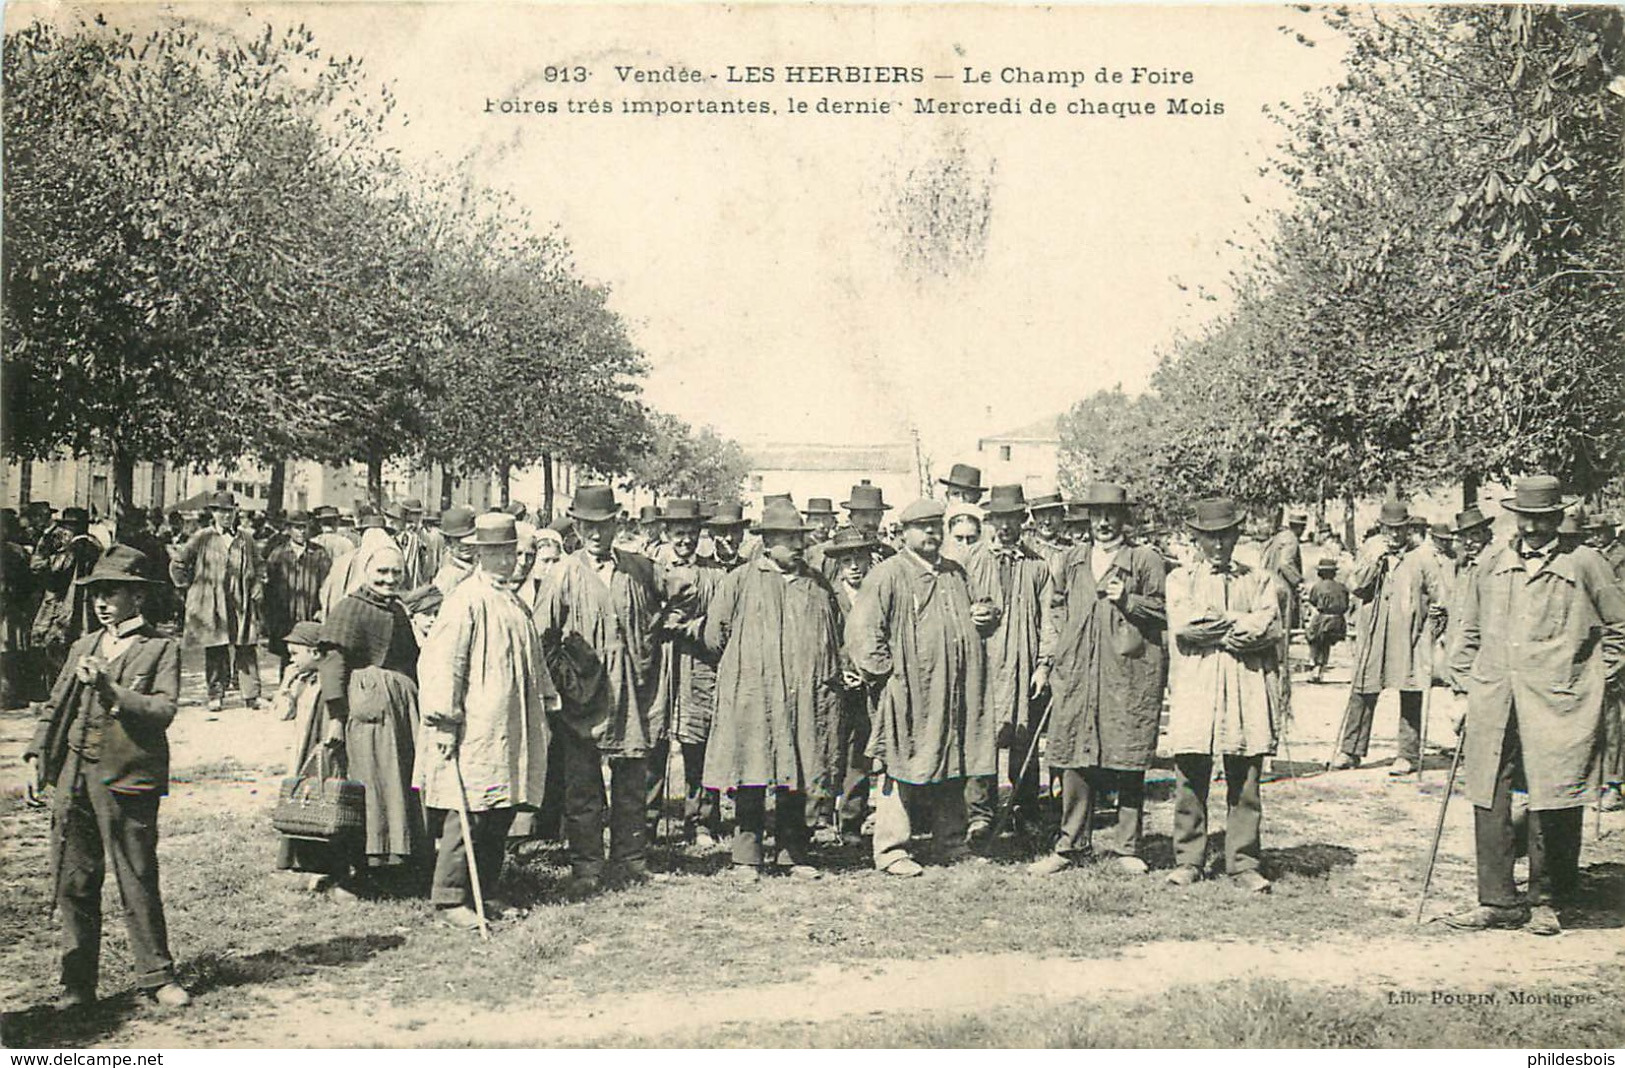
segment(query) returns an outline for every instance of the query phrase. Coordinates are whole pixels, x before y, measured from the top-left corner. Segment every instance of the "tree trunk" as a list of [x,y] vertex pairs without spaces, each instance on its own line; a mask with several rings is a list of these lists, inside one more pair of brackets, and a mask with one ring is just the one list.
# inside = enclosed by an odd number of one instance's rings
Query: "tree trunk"
[[376,451],[371,451],[368,456],[366,462],[366,491],[369,502],[376,509],[382,509],[382,456]]
[[1345,514],[1344,527],[1344,539],[1345,547],[1352,553],[1357,554],[1360,544],[1357,538],[1355,515],[1355,499],[1352,491],[1347,491],[1344,495]]
[[499,466],[498,471],[499,504],[505,508],[510,502],[511,464],[504,463]]
[[1480,486],[1480,479],[1477,473],[1466,473],[1462,479],[1462,510],[1472,507],[1476,504]]
[[31,500],[32,485],[33,463],[31,459],[23,459],[20,464],[19,477],[19,502],[18,507],[21,512]]
[[450,467],[442,466],[439,508],[443,511],[452,506],[454,487],[454,480]]
[[285,459],[279,458],[270,462],[270,476],[267,506],[267,513],[272,516],[283,515],[286,484],[287,463]]
[[543,487],[543,498],[538,522],[543,525],[551,523],[554,517],[554,495],[555,491],[554,480],[553,457],[551,453],[543,453],[542,460],[544,482]]
[[121,518],[133,510],[134,456],[115,444],[112,451],[112,476],[113,480],[111,509],[116,531]]

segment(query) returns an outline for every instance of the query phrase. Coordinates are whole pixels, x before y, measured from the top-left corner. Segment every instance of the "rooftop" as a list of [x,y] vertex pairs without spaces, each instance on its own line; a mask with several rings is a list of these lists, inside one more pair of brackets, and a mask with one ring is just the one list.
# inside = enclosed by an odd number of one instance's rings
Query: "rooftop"
[[879,473],[912,473],[914,469],[914,449],[912,443],[903,443],[847,446],[843,445],[784,443],[762,443],[745,447],[751,471],[859,471]]
[[1060,443],[1059,424],[1060,417],[1057,413],[1002,433],[986,435],[979,440],[978,447],[987,442],[1006,443],[1028,442],[1051,443]]

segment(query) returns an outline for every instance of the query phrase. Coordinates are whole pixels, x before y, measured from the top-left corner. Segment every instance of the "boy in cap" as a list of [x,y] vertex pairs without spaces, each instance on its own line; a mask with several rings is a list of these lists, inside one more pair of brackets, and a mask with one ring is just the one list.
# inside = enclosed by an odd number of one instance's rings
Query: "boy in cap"
[[996,774],[996,715],[984,707],[984,635],[997,623],[993,606],[976,604],[963,568],[941,556],[944,505],[924,498],[908,506],[901,515],[903,550],[876,565],[863,583],[845,629],[849,657],[867,682],[884,686],[878,703],[870,752],[885,772],[877,809],[873,846],[875,868],[896,876],[918,876],[924,871],[911,854],[910,838],[915,820],[930,819],[936,847],[945,863],[967,858],[964,778]]
[[[842,645],[842,702],[837,744],[839,797],[833,799],[821,816],[846,845],[861,845],[861,834],[869,809],[872,763],[867,752],[878,690],[866,681]],[[832,585],[838,612],[839,633],[843,634],[862,584],[873,565],[874,538],[857,530],[843,527],[825,547],[825,558],[832,563],[837,575]]]
[[1232,559],[1244,518],[1232,499],[1216,498],[1197,502],[1188,524],[1201,559],[1174,572],[1167,580],[1166,606],[1169,638],[1169,741],[1176,767],[1174,830],[1175,869],[1166,877],[1171,885],[1186,886],[1204,878],[1209,821],[1208,800],[1216,756],[1222,761],[1228,803],[1225,874],[1247,892],[1268,892],[1271,884],[1260,871],[1262,814],[1260,780],[1264,757],[1274,753],[1284,699],[1280,642],[1284,629],[1279,610],[1284,596],[1279,578],[1268,569],[1250,567]]
[[1346,637],[1346,617],[1349,606],[1349,591],[1336,577],[1338,561],[1328,556],[1320,559],[1316,567],[1317,578],[1305,597],[1310,612],[1304,629],[1314,671],[1312,682],[1321,682],[1330,657],[1331,648]]
[[115,545],[78,584],[87,590],[101,629],[76,640],[47,700],[24,758],[36,774],[27,788],[31,798],[48,783],[55,783],[52,842],[58,844],[52,875],[64,931],[61,1008],[80,1008],[94,1003],[99,973],[103,884],[108,856],[113,859],[138,986],[164,1007],[181,1007],[191,1002],[188,994],[176,981],[160,890],[157,852],[159,803],[168,786],[169,753],[166,732],[175,714],[180,682],[179,641],[161,636],[141,615],[150,580],[150,563],[135,549]]

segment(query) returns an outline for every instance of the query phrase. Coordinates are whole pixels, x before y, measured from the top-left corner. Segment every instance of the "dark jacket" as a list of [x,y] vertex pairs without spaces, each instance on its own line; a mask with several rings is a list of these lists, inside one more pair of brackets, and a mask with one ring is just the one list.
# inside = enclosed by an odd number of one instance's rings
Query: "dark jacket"
[[137,632],[132,644],[107,667],[119,712],[112,716],[98,691],[77,681],[74,671],[80,657],[94,653],[102,635],[100,631],[81,637],[69,651],[68,659],[40,713],[33,739],[24,754],[42,759],[46,782],[54,782],[66,760],[69,744],[83,717],[99,704],[103,719],[101,751],[96,773],[116,793],[167,793],[169,768],[167,730],[176,713],[180,681],[179,640],[162,637],[149,623]]

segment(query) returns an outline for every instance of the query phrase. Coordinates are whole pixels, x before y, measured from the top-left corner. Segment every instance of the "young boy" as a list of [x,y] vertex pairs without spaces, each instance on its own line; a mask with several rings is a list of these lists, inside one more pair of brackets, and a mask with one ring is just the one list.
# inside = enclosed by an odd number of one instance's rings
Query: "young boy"
[[[296,623],[285,639],[289,662],[283,682],[273,700],[272,708],[280,712],[282,720],[298,720],[289,767],[289,775],[298,775],[308,765],[313,773],[318,762],[311,757],[318,747],[327,745],[328,775],[337,775],[333,762],[337,757],[336,749],[343,736],[343,722],[329,719],[322,701],[319,675],[321,627],[311,620]],[[348,871],[348,859],[334,851],[329,842],[284,838],[279,841],[277,869],[312,873],[303,886],[312,892],[331,891],[335,900],[348,901],[355,895],[337,884]]]
[[61,1010],[81,1009],[95,1002],[99,970],[103,887],[107,856],[113,861],[139,987],[163,1007],[176,1008],[190,1004],[190,995],[176,980],[160,893],[157,853],[159,803],[167,792],[169,759],[166,731],[176,712],[180,678],[179,641],[161,636],[141,615],[153,566],[140,551],[116,544],[77,583],[85,587],[101,628],[76,640],[40,716],[34,737],[24,755],[36,774],[27,791],[33,801],[46,784],[54,782],[52,878],[64,928]]
[[[873,694],[843,651],[842,678],[844,687],[839,727],[838,760],[840,798],[829,801],[824,817],[845,845],[858,845],[869,808],[871,761],[866,752],[870,738]],[[862,583],[873,563],[876,543],[869,535],[852,528],[843,528],[824,546],[825,556],[836,565],[836,577],[832,585],[835,592],[841,632]]]
[[1349,590],[1336,578],[1337,562],[1333,557],[1323,557],[1316,566],[1317,580],[1308,591],[1305,598],[1311,611],[1305,627],[1306,640],[1310,650],[1315,673],[1311,682],[1320,683],[1328,663],[1331,648],[1346,637],[1346,617],[1349,605]]

